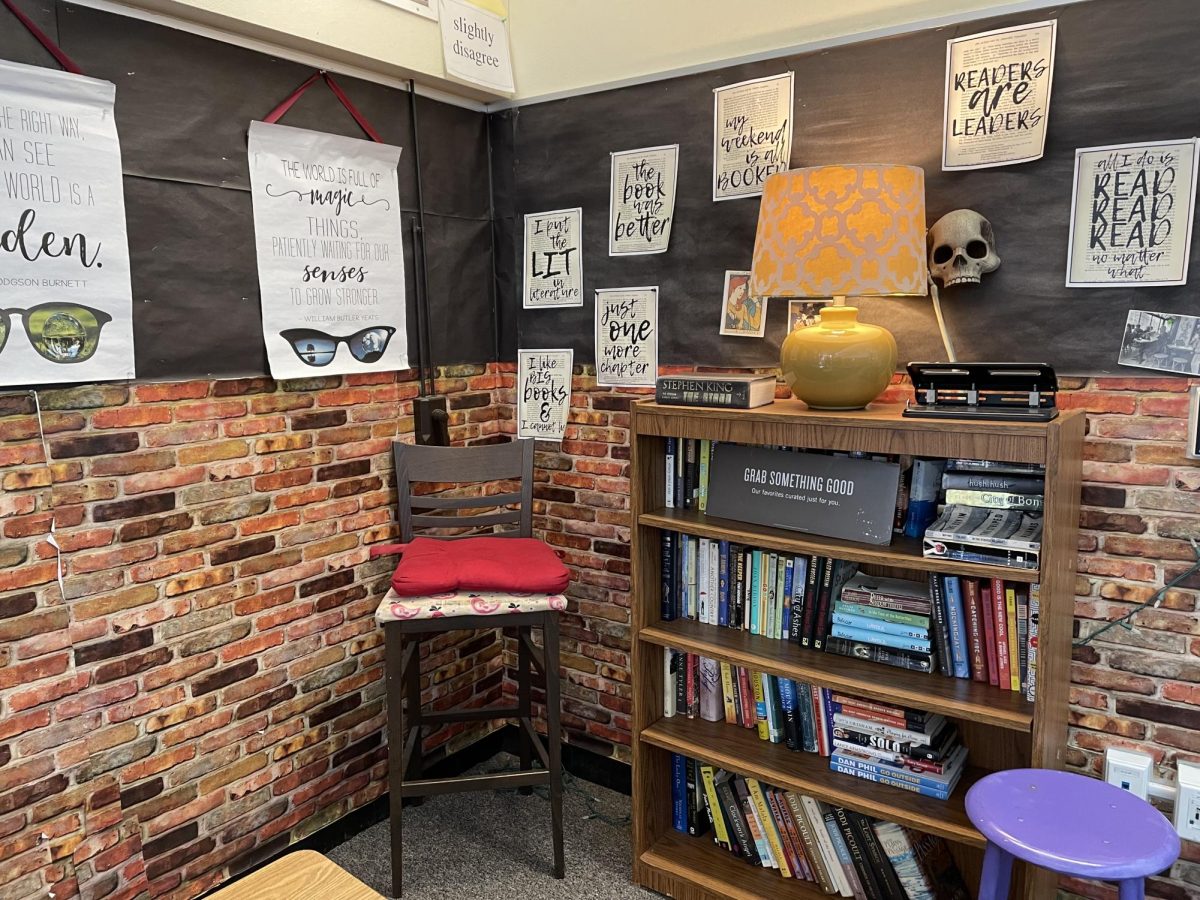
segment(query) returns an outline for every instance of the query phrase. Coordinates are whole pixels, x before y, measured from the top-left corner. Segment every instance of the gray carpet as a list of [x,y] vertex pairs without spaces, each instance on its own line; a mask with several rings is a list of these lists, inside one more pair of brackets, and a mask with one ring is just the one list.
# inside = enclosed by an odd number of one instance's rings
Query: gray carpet
[[[630,882],[631,864],[629,797],[565,776],[564,808],[565,880],[552,878],[550,812],[545,790],[524,797],[513,791],[456,794],[425,799],[424,804],[404,809],[404,900],[559,900],[648,900],[659,895],[639,889]],[[387,897],[390,886],[389,829],[383,822],[348,840],[327,854],[333,861]],[[497,771],[515,768],[516,758],[500,754],[476,771]]]

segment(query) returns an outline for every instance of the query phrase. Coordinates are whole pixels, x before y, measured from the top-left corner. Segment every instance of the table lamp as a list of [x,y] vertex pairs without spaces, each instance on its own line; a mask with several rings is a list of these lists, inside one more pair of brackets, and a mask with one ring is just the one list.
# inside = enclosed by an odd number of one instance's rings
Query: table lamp
[[815,326],[797,327],[785,339],[781,349],[781,371],[793,393],[813,409],[857,409],[866,406],[888,386],[897,364],[896,341],[885,328],[857,321],[857,308],[845,305],[847,296],[927,296],[928,288],[923,170],[912,166],[869,164],[800,168],[772,175],[764,183],[748,292],[755,297],[833,299],[833,305],[824,307]]

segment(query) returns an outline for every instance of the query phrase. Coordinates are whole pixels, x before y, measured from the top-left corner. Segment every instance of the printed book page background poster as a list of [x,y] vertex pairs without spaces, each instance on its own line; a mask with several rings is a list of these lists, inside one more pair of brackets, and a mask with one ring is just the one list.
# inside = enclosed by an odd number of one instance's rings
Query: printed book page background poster
[[582,208],[526,214],[524,218],[524,252],[523,309],[582,306],[583,268],[581,223]]
[[609,255],[639,255],[665,252],[668,248],[674,209],[679,147],[675,144],[664,146],[611,153]]
[[622,386],[655,387],[657,374],[658,316],[658,287],[653,287],[597,290],[595,319],[596,335],[595,355],[597,384],[601,386]]
[[408,369],[404,267],[397,171],[400,147],[255,121],[250,125],[248,150],[264,335],[270,372],[276,378]]
[[439,20],[446,74],[459,80],[503,93],[513,93],[515,89],[506,20],[492,12],[486,11],[465,0],[440,0]]
[[713,201],[761,195],[763,184],[768,176],[789,168],[793,127],[794,73],[787,73],[714,89]]
[[518,350],[518,376],[517,437],[559,441],[563,439],[569,413],[573,370],[573,349],[551,349],[547,350]]
[[1076,153],[1066,287],[1148,286],[1181,285],[1186,283],[1194,211],[1197,164],[1197,139],[1172,142],[1151,142],[1079,149]]
[[0,194],[4,219],[0,227],[0,299],[0,336],[0,385],[24,385],[134,378],[131,285],[120,150],[114,119],[115,84],[78,75],[0,60]]
[[1031,161],[1043,157],[1052,85],[1057,21],[1052,20],[953,39],[947,42],[946,82],[942,170],[977,169]]

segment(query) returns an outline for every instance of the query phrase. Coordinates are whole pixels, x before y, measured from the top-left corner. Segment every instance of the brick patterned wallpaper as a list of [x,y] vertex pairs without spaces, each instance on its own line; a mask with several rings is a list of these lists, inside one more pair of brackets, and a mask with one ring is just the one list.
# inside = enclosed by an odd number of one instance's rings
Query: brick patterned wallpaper
[[[383,791],[381,645],[370,618],[391,562],[366,562],[366,545],[393,537],[389,441],[410,433],[415,382],[402,375],[276,383],[265,380],[90,387],[41,393],[52,464],[45,466],[32,409],[19,394],[0,400],[0,900],[55,897],[192,896],[376,797]],[[577,375],[567,440],[538,446],[535,525],[572,567],[571,604],[563,620],[564,724],[570,743],[619,760],[629,759],[628,606],[628,405],[641,392],[598,389],[590,375]],[[1188,564],[1191,536],[1200,537],[1200,467],[1182,456],[1187,380],[1172,378],[1066,379],[1062,404],[1089,411],[1076,616],[1081,634],[1120,614]],[[1200,631],[1194,608],[1200,577],[1136,618],[1133,630],[1115,629],[1075,654],[1069,763],[1082,771],[1099,772],[1104,746],[1147,748],[1168,769],[1176,758],[1200,759]],[[494,636],[465,634],[437,643],[425,663],[427,700],[441,705],[490,703],[514,687],[503,671],[513,651]],[[460,443],[498,440],[512,433],[515,366],[504,365],[443,370],[438,388],[450,395],[454,440]],[[1184,860],[1150,887],[1151,897],[1200,898],[1200,850],[1185,844]],[[44,541],[52,508],[67,561],[67,599],[59,597],[52,549]],[[431,737],[429,750],[451,751],[484,735],[490,725]],[[1113,897],[1107,889],[1067,881],[1070,890],[1093,899]]]

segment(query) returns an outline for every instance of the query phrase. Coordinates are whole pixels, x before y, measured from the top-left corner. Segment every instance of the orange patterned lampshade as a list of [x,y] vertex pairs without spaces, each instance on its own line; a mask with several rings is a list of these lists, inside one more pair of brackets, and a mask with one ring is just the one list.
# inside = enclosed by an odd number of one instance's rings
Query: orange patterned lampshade
[[770,176],[764,184],[755,243],[749,292],[754,297],[921,296],[928,294],[924,186],[924,172],[916,166],[870,165],[837,165],[790,170]]

